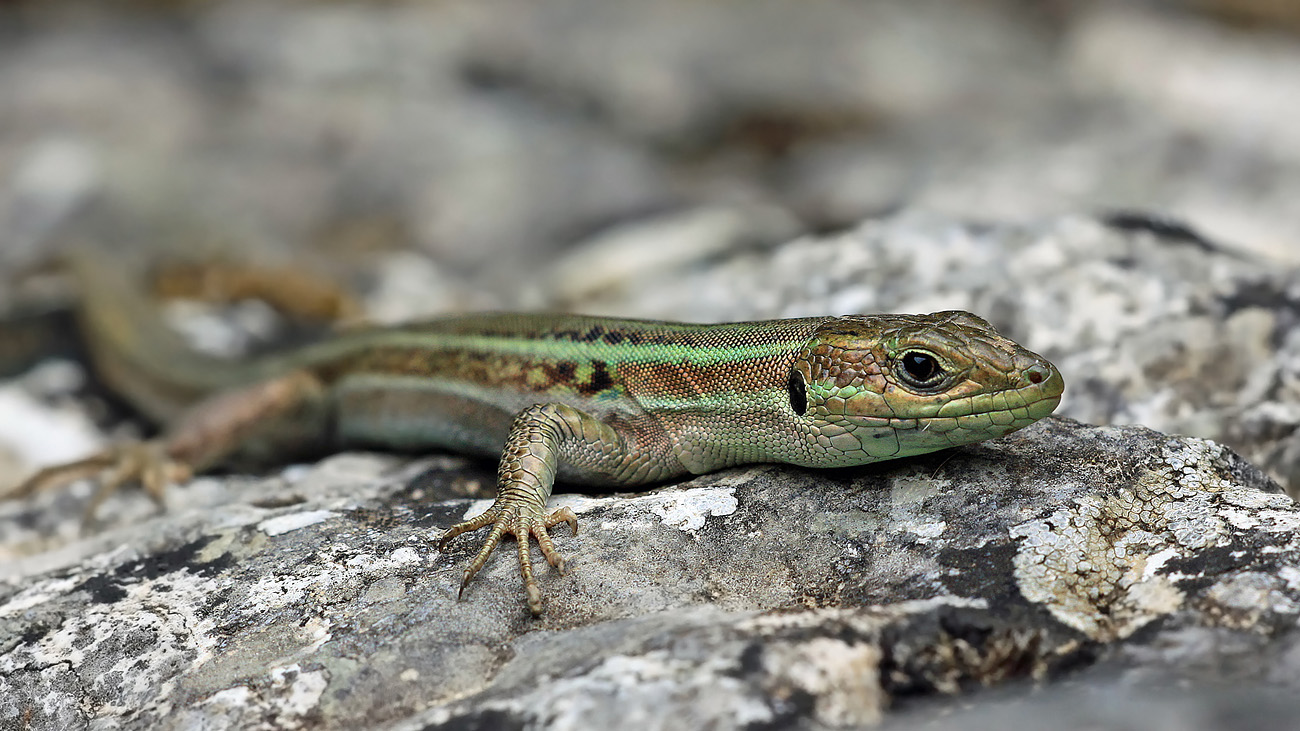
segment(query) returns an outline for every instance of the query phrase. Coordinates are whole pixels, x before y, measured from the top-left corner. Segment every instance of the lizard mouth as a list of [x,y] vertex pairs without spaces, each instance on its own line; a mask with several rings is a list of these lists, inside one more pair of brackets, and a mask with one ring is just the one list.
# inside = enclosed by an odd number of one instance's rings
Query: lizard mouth
[[[995,430],[1005,426],[1009,432],[1021,428],[1052,413],[1060,403],[1064,388],[1063,380],[1058,371],[1053,368],[1046,378],[1037,383],[1009,391],[951,401],[941,407],[938,413],[920,414],[911,417],[904,415],[877,416],[866,414],[839,414],[831,417],[856,427],[887,427],[895,429],[914,429],[944,431],[959,429]],[[1015,393],[1015,397],[1009,404],[1005,397]],[[999,403],[991,400],[998,395],[1004,396]]]

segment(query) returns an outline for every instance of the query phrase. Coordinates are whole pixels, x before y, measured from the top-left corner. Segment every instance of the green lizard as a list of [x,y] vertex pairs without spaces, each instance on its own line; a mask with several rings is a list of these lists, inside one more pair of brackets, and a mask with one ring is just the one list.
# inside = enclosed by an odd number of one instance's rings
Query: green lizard
[[781,462],[810,467],[845,467],[898,458],[1002,436],[1048,415],[1058,404],[1064,387],[1061,375],[1047,360],[998,335],[989,323],[967,312],[950,311],[924,315],[855,315],[706,325],[546,314],[482,314],[447,317],[418,324],[355,331],[284,354],[239,363],[203,356],[187,348],[113,266],[83,252],[71,258],[83,298],[78,317],[99,377],[151,419],[170,426],[153,442],[116,447],[84,460],[43,470],[14,492],[19,496],[92,476],[101,480],[90,511],[122,483],[138,482],[160,503],[165,486],[236,455],[283,456],[306,448],[368,446],[413,450],[450,450],[499,457],[498,497],[488,511],[445,530],[438,548],[464,533],[490,527],[487,538],[464,572],[461,593],[507,532],[516,538],[527,604],[534,614],[543,612],[543,598],[532,568],[531,538],[552,567],[564,568],[547,529],[566,522],[576,531],[576,516],[567,508],[544,511],[555,480],[592,485],[640,485],[747,463]]

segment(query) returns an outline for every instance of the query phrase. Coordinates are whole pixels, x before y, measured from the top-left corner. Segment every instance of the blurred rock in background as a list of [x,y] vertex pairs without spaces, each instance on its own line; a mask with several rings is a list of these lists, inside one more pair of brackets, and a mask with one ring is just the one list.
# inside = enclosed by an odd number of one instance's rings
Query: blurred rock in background
[[49,242],[91,208],[134,244],[182,249],[209,244],[283,253],[330,243],[357,258],[412,246],[465,276],[507,289],[578,238],[652,214],[693,206],[782,207],[811,231],[840,227],[901,207],[921,207],[965,218],[1023,220],[1064,213],[1142,209],[1183,220],[1217,241],[1282,263],[1300,262],[1300,211],[1288,204],[1300,195],[1299,48],[1283,21],[1225,25],[1216,14],[1267,19],[1265,3],[1187,4],[871,2],[748,3],[743,13],[724,3],[493,0],[489,2],[266,3],[262,2],[121,3],[11,2],[0,8],[0,225],[6,258]]

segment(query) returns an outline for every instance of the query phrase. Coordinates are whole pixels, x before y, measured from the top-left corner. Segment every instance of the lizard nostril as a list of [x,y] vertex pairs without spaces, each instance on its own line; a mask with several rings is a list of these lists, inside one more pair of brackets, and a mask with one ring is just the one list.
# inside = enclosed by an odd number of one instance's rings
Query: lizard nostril
[[1029,382],[1036,385],[1042,383],[1046,378],[1046,368],[1040,365],[1036,365],[1026,370],[1025,375]]

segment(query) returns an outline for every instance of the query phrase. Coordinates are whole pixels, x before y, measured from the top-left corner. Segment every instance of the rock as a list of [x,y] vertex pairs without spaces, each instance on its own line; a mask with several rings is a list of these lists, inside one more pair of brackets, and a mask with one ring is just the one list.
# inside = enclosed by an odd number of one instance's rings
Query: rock
[[[391,458],[345,455],[264,480],[229,479],[225,496],[175,490],[172,513],[142,521],[129,512],[107,515],[105,529],[52,555],[7,559],[0,605],[0,720],[53,729],[108,722],[126,728],[311,724],[316,728],[536,725],[559,729],[626,723],[648,728],[769,724],[855,725],[879,721],[889,708],[1014,680],[1050,681],[1091,666],[1114,664],[1219,681],[1294,677],[1294,616],[1300,596],[1300,511],[1268,478],[1219,444],[1131,427],[1099,428],[1053,417],[1005,439],[908,460],[830,472],[766,466],[728,471],[633,495],[555,498],[579,512],[581,533],[555,532],[572,571],[543,573],[548,613],[534,620],[523,605],[514,553],[508,545],[456,601],[459,576],[476,543],[462,537],[445,556],[430,545],[438,530],[486,503],[449,497],[488,482],[490,468],[447,459],[406,464]],[[6,545],[22,544],[24,528],[56,516],[76,520],[67,495],[1,506]],[[130,494],[110,503],[145,505],[144,497]]]
[[[780,198],[810,220],[846,227],[863,217],[908,206],[972,220],[1017,220],[1091,211],[1156,211],[1185,222],[1227,247],[1290,266],[1300,265],[1300,216],[1290,203],[1300,195],[1300,134],[1290,120],[1300,113],[1300,98],[1293,80],[1300,65],[1300,47],[1291,36],[1215,24],[1186,13],[1155,12],[1140,4],[1078,4],[1058,28],[1051,52],[1022,62],[1037,65],[1043,90],[1016,80],[1014,95],[985,97],[982,103],[959,97],[943,112],[902,116],[876,130],[805,139],[769,173]],[[990,65],[989,75],[1000,78],[1003,68]]]
[[1293,690],[1256,685],[1227,685],[1181,681],[1176,685],[1165,682],[1140,682],[1107,680],[1097,677],[1102,673],[1088,673],[1090,678],[1027,693],[1019,686],[973,698],[959,713],[941,713],[923,710],[903,713],[889,719],[881,728],[889,731],[922,728],[938,731],[1001,731],[1008,728],[1155,729],[1174,731],[1219,731],[1236,728],[1293,729],[1300,707]]

